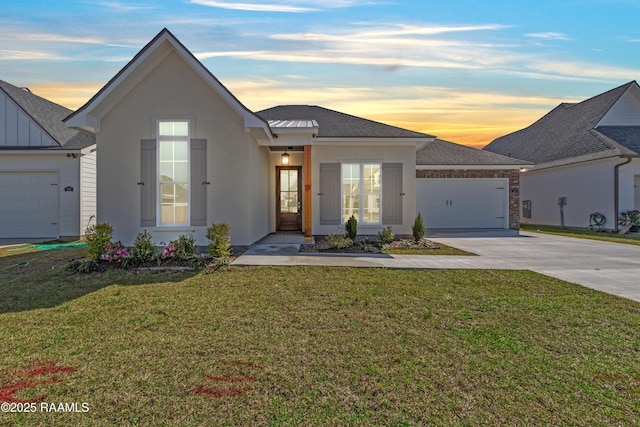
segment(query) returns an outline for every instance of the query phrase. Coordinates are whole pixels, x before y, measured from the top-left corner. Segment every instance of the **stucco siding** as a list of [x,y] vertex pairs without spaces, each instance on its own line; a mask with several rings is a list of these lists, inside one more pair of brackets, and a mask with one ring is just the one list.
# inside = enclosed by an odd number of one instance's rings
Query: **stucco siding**
[[607,227],[615,226],[615,216],[613,212],[614,176],[614,170],[615,160],[605,160],[542,170],[525,172],[520,175],[521,201],[531,200],[531,218],[523,218],[520,210],[521,224],[535,224],[560,226],[561,222],[560,209],[558,202],[558,197],[567,197],[567,204],[563,208],[566,227],[587,227],[589,223],[589,215],[594,212],[603,213],[607,218]]
[[[254,189],[256,175],[267,167],[263,165],[266,156],[260,154],[260,149],[244,129],[243,119],[187,64],[175,53],[171,53],[146,75],[144,79],[101,119],[101,131],[97,136],[98,152],[98,217],[101,222],[108,222],[114,227],[114,238],[130,246],[137,234],[143,230],[140,224],[140,162],[140,139],[156,139],[156,124],[158,120],[190,120],[191,139],[207,139],[207,144],[207,216],[207,223],[226,222],[231,226],[232,245],[248,245],[261,237],[261,230],[266,230],[267,206],[253,201],[253,197],[266,191]],[[153,227],[147,230],[153,234],[155,243],[167,243],[181,234],[194,233],[198,245],[207,245],[206,226],[173,228]],[[190,183],[197,186],[203,183]]]
[[55,172],[58,176],[58,210],[57,214],[58,222],[58,235],[49,237],[72,238],[80,236],[80,163],[78,158],[67,157],[66,154],[9,154],[0,152],[0,171],[7,172]]
[[[411,234],[411,226],[415,220],[416,210],[416,183],[415,174],[416,152],[415,145],[393,145],[393,141],[390,141],[388,146],[368,146],[348,145],[348,141],[341,145],[314,145],[312,149],[312,186],[313,234],[319,235],[329,233],[342,232],[344,226],[326,225],[320,225],[320,200],[319,191],[320,175],[319,164],[324,163],[402,163],[403,167],[403,204],[402,208],[403,216],[402,224],[392,225],[393,233],[398,234]],[[358,224],[358,233],[364,235],[375,234],[386,226],[385,224],[375,225]],[[384,193],[380,197],[385,198]]]

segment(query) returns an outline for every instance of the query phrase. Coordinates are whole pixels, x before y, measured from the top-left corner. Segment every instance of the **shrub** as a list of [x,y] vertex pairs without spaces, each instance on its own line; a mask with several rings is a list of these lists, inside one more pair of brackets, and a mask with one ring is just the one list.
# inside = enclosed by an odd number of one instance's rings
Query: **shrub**
[[426,230],[420,213],[418,213],[418,215],[415,220],[413,225],[412,228],[413,237],[416,242],[420,241],[424,235]]
[[210,243],[208,247],[209,255],[215,258],[224,257],[229,257],[231,253],[230,246],[230,242],[231,240],[229,234],[230,229],[229,225],[225,223],[213,224],[207,228],[206,236]]
[[88,227],[85,233],[85,240],[87,241],[88,247],[87,251],[89,258],[96,260],[100,259],[105,252],[107,246],[110,244],[113,233],[113,228],[108,224],[102,223],[100,224],[96,224]]
[[145,229],[143,232],[138,234],[134,242],[133,256],[137,261],[146,262],[153,260],[156,254],[157,250],[155,246],[152,241],[152,237]]
[[627,210],[629,211],[620,212],[619,217],[619,225],[626,225],[630,224],[636,226],[640,226],[640,210]]
[[353,214],[345,224],[345,232],[347,237],[353,241],[356,239],[357,233],[357,221],[354,216]]
[[90,259],[85,261],[79,260],[75,260],[70,262],[65,268],[66,271],[77,273],[88,273],[92,271],[99,271],[99,265],[97,260]]
[[99,257],[103,260],[120,262],[121,260],[129,255],[127,250],[120,241],[108,244],[105,248],[105,252]]
[[186,260],[192,258],[195,254],[196,250],[195,241],[193,235],[180,235],[177,240],[172,241],[169,246],[173,246],[175,249],[174,255],[176,259],[181,260]]
[[383,245],[392,243],[395,237],[392,231],[392,230],[391,226],[387,226],[386,228],[377,233],[377,240]]
[[341,249],[349,247],[354,244],[353,240],[343,235],[331,234],[326,234],[325,238],[330,248],[336,248]]

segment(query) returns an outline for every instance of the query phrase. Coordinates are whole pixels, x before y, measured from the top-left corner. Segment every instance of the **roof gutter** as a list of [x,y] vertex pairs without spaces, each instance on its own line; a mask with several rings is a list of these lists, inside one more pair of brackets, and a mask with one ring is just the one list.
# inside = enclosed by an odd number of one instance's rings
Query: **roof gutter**
[[624,162],[616,164],[614,167],[614,217],[615,229],[614,227],[615,233],[619,231],[618,217],[619,203],[619,168],[631,162],[635,156],[621,156],[621,158],[627,157]]

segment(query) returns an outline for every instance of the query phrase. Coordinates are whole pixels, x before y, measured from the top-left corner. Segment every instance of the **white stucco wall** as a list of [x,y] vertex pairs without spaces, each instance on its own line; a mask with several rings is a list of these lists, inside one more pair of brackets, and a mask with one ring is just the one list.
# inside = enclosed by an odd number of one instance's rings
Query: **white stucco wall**
[[[416,210],[416,180],[415,176],[416,150],[415,145],[394,145],[391,140],[388,145],[375,146],[349,145],[347,141],[333,145],[314,145],[312,149],[312,208],[313,214],[312,231],[314,235],[340,232],[344,230],[343,226],[329,225],[320,225],[319,221],[320,217],[319,192],[320,175],[319,166],[322,163],[399,163],[403,164],[403,207],[403,223],[399,225],[392,225],[394,234],[411,234],[411,226],[415,220]],[[358,233],[362,235],[374,234],[383,229],[386,225],[370,225],[358,224]]]
[[[589,227],[589,214],[597,211],[604,214],[607,219],[606,228],[614,228],[617,215],[614,211],[614,167],[625,159],[612,158],[601,160],[540,170],[532,170],[520,174],[520,201],[531,200],[532,206],[532,218],[523,218],[520,208],[521,223],[560,226],[560,208],[558,204],[558,197],[567,197],[568,202],[564,208],[565,227]],[[640,175],[640,160],[636,159],[631,163],[620,168],[619,206],[621,212],[635,207],[634,187],[634,175]]]
[[[153,69],[112,109],[101,119],[101,131],[97,136],[98,152],[98,217],[100,221],[110,223],[114,229],[114,238],[129,246],[143,229],[140,225],[140,188],[136,184],[140,179],[140,139],[156,139],[156,120],[189,119],[191,127],[191,139],[207,139],[207,178],[209,182],[207,198],[207,223],[224,222],[230,224],[232,245],[249,245],[267,233],[268,223],[267,182],[255,178],[266,172],[267,148],[260,148],[244,129],[243,119],[187,64],[175,52],[170,54]],[[152,227],[147,229],[154,237],[154,243],[169,242],[181,234],[194,233],[198,245],[207,245],[209,241],[205,238],[206,226],[172,228]]]
[[[0,171],[10,172],[12,171],[27,172],[31,171],[54,172],[58,174],[58,236],[46,236],[67,239],[75,238],[81,235],[80,228],[80,158],[67,157],[65,153],[57,154],[38,154],[32,153],[18,154],[0,153]],[[66,187],[72,187],[73,191],[64,191]]]

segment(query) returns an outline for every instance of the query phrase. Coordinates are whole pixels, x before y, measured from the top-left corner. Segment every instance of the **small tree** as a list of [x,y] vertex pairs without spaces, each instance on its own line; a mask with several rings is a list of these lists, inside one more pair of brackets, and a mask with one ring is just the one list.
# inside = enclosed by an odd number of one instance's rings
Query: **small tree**
[[152,243],[152,236],[145,229],[143,232],[138,234],[134,242],[134,246],[133,255],[136,260],[143,262],[147,262],[152,260],[156,257],[157,250],[156,246]]
[[206,236],[210,241],[208,249],[209,254],[214,258],[229,257],[231,253],[230,246],[230,237],[229,235],[230,229],[229,225],[225,223],[213,224],[207,228]]
[[345,224],[345,232],[348,238],[352,240],[353,241],[355,241],[357,234],[357,221],[354,216],[353,214]]
[[100,223],[88,227],[85,233],[85,239],[88,245],[87,252],[90,259],[99,260],[106,251],[106,247],[110,244],[113,233],[113,227],[106,223]]
[[413,237],[416,242],[420,241],[424,235],[426,230],[420,213],[418,213],[418,215],[415,220],[413,225],[412,228]]

